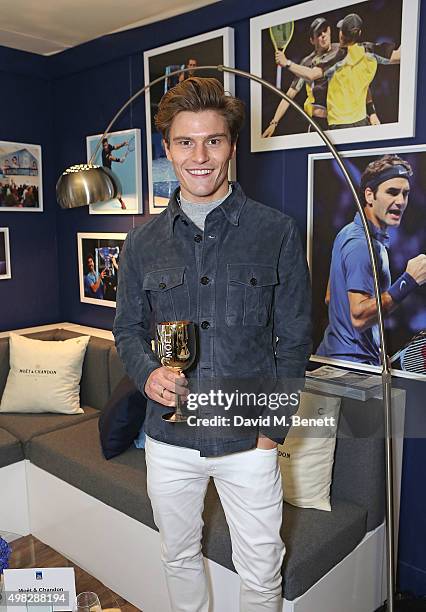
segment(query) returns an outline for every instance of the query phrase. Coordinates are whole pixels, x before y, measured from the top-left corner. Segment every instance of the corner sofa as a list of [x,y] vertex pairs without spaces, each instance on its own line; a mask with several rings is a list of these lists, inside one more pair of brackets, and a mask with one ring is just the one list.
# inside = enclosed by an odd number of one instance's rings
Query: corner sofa
[[[160,559],[159,539],[146,490],[146,470],[143,450],[133,447],[108,462],[103,457],[99,443],[98,418],[111,393],[123,375],[123,368],[112,341],[91,336],[84,362],[81,389],[82,415],[37,414],[0,414],[0,530],[34,535],[71,559],[145,612],[167,612],[169,608]],[[284,589],[283,612],[374,612],[386,598],[383,582],[384,552],[384,466],[383,437],[360,438],[349,435],[337,440],[331,497],[332,512],[298,508],[285,504],[282,535],[288,549],[283,566]],[[229,533],[213,482],[208,487],[204,513],[205,522],[203,548],[211,584],[212,612],[237,612],[239,581],[233,566]],[[9,368],[8,338],[0,339],[0,397],[3,392]],[[79,335],[72,331],[58,328],[26,335],[43,340],[62,340]],[[359,402],[344,398],[342,407],[346,432],[359,408]],[[368,413],[372,423],[381,418],[380,401],[369,400]]]

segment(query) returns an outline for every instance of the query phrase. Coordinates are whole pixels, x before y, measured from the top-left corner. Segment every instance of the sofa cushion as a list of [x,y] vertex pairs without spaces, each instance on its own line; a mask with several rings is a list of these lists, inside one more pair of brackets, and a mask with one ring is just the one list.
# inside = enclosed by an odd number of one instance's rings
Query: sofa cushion
[[[331,512],[325,512],[321,510],[300,508],[284,503],[283,523],[281,534],[286,547],[286,552],[283,565],[283,594],[286,599],[291,601],[300,596],[354,549],[366,533],[366,510],[354,504],[335,499]],[[215,487],[210,485],[207,492],[204,515],[205,520],[203,553],[209,558],[234,571],[229,532]]]
[[92,419],[99,415],[99,411],[89,406],[83,406],[84,414],[66,415],[48,413],[32,414],[24,414],[6,413],[0,414],[0,428],[2,428],[17,438],[23,445],[26,457],[28,455],[26,445],[34,436],[63,428]]
[[[97,337],[91,336],[86,352],[83,364],[83,370],[81,382],[80,393],[81,402],[82,406],[88,405],[101,410],[108,400],[112,390],[110,381],[109,356],[110,350],[115,347],[112,341]],[[58,328],[59,329],[47,330],[25,334],[26,337],[41,340],[65,340],[71,338],[75,338],[82,335],[78,333]],[[9,338],[0,338],[0,397],[3,392],[9,371]],[[122,378],[122,365],[120,371],[119,378]]]
[[15,463],[24,459],[24,453],[20,441],[11,434],[3,429],[0,429],[0,468],[4,467],[11,464]]
[[10,349],[10,370],[4,391],[0,403],[0,412],[39,413],[49,412],[67,414],[77,414],[82,413],[80,402],[80,385],[83,363],[90,336],[82,336],[60,341],[48,341],[28,338],[12,332],[9,339]]
[[367,531],[374,529],[384,522],[385,506],[385,456],[384,433],[384,414],[382,400],[373,399],[363,402],[349,398],[343,398],[340,412],[339,429],[336,446],[331,493],[332,506],[339,499],[358,504],[367,509],[368,513],[367,522]]
[[98,418],[33,438],[29,446],[29,457],[32,463],[52,474],[133,518],[155,529],[151,507],[146,490],[146,477],[145,454],[143,450],[132,447],[124,453],[107,461],[103,456],[99,438]]
[[[146,490],[146,471],[144,451],[133,448],[107,462],[102,455],[97,427],[97,418],[87,422],[33,438],[29,448],[29,457],[34,464],[63,480],[135,519],[155,529],[150,502]],[[352,503],[335,500],[332,512],[326,513],[319,510],[297,508],[285,504],[283,527],[283,536],[287,549],[283,570],[286,598],[291,600],[303,593],[355,547],[366,533],[366,510]],[[232,563],[229,530],[214,485],[210,483],[206,498],[204,515],[205,521],[203,548],[205,556],[230,569],[235,571]]]

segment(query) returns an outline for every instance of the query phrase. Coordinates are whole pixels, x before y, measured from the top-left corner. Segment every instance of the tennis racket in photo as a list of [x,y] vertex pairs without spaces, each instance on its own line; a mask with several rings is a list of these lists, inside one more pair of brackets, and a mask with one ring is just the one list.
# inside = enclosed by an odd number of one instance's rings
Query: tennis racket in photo
[[123,158],[123,162],[126,159],[129,154],[135,151],[135,137],[133,136],[128,142]]
[[[271,39],[275,52],[279,51],[277,50],[285,51],[293,35],[294,29],[294,20],[286,23],[270,27],[269,30]],[[276,87],[281,89],[282,67],[279,65],[277,65],[276,78]]]
[[422,374],[426,374],[426,331],[421,331],[411,338],[407,344],[403,348],[393,355],[390,361],[393,363],[399,359],[402,370]]

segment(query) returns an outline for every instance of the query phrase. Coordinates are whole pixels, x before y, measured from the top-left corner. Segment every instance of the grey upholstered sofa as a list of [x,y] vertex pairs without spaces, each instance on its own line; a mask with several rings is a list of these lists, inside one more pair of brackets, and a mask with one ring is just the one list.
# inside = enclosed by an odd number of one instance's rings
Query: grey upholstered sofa
[[[146,471],[143,451],[133,447],[121,455],[109,461],[103,458],[99,442],[98,416],[113,390],[123,375],[123,369],[112,342],[91,336],[84,363],[81,387],[81,401],[85,415],[29,414],[0,414],[0,469],[23,459],[70,485],[152,529],[156,530],[146,489]],[[359,424],[359,402],[343,399],[342,435],[337,442],[331,499],[332,512],[298,508],[285,504],[283,527],[283,538],[287,547],[283,570],[285,599],[289,602],[301,597],[326,576],[356,549],[369,533],[374,533],[384,520],[384,483],[383,440],[379,435],[359,438],[354,430]],[[210,483],[205,505],[205,528],[203,549],[205,557],[234,572],[229,533],[214,485]],[[0,342],[0,397],[3,391],[9,368],[8,338],[2,338]],[[61,340],[79,335],[62,329],[28,335],[43,340]],[[368,403],[368,421],[373,429],[377,430],[381,410],[378,402],[373,400]],[[354,604],[354,610],[373,612],[367,606]],[[52,499],[48,503],[57,505],[61,512],[61,499]],[[308,607],[298,606],[283,609],[296,610],[314,609]],[[379,603],[383,595],[381,591],[374,596]],[[326,612],[339,612],[339,608],[330,608]],[[375,581],[381,580],[379,569]]]

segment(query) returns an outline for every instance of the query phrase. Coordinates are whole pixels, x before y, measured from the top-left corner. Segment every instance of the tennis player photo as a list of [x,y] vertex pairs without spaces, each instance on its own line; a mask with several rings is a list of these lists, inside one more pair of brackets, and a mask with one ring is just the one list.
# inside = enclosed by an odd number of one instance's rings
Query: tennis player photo
[[[262,77],[288,95],[324,130],[335,144],[414,136],[415,124],[415,86],[417,74],[417,50],[419,14],[419,0],[332,0],[326,3],[315,0],[251,19],[251,72]],[[324,144],[307,120],[286,101],[270,90],[251,82],[251,119],[252,151],[261,151],[304,147]]]
[[[140,129],[131,129],[111,133],[103,138],[95,157],[92,163],[103,166],[113,171],[120,181],[122,188],[122,195],[113,201],[97,203],[89,206],[89,214],[138,214],[143,213],[142,187],[141,147]],[[86,137],[87,155],[88,163],[91,158],[102,134]]]
[[9,231],[7,227],[0,227],[0,280],[5,280],[11,278],[10,254],[9,239]]
[[41,147],[38,145],[0,141],[0,212],[43,212],[42,163]]
[[[234,94],[234,77],[228,73],[221,73],[216,70],[192,70],[197,67],[205,65],[212,66],[223,64],[234,68],[234,40],[232,27],[217,30],[150,50],[144,53],[144,64],[145,86],[151,81],[162,76],[168,76],[146,92],[146,125],[149,192],[149,212],[156,215],[164,210],[173,192],[178,184],[172,165],[166,158],[161,136],[157,131],[154,124],[154,119],[161,97],[172,87],[182,80],[188,78],[192,75],[202,77],[214,77],[223,83],[226,91]],[[231,166],[230,180],[235,180],[235,160]]]
[[[345,164],[357,188],[372,234],[377,261],[388,349],[393,369],[404,371],[406,377],[426,376],[426,144],[405,147],[343,152]],[[309,171],[307,251],[313,286],[314,359],[334,364],[358,364],[365,369],[380,365],[380,342],[372,270],[361,219],[340,168],[329,154],[310,154],[309,159]]]
[[121,253],[126,235],[125,233],[78,233],[77,238],[80,296],[81,302],[110,307],[116,307],[116,298],[118,274]]

